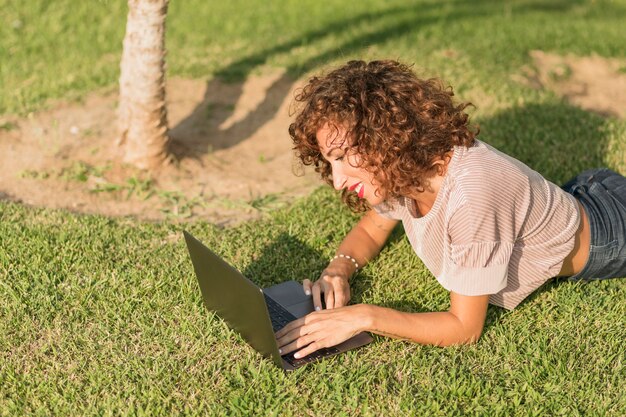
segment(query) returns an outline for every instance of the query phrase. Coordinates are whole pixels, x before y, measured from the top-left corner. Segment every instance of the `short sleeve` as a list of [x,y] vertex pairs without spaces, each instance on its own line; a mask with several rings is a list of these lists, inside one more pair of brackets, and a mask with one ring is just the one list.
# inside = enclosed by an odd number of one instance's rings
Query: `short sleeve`
[[499,204],[486,192],[476,192],[471,196],[464,198],[465,204],[461,204],[454,212],[448,222],[447,232],[448,243],[444,257],[444,263],[439,281],[448,290],[464,295],[489,295],[498,293],[506,287],[509,265],[515,242],[515,228],[514,215],[507,209],[505,204]]
[[444,265],[443,272],[439,280],[442,285],[449,291],[453,291],[458,294],[471,296],[478,295],[496,294],[507,286],[508,267],[514,244],[503,242],[474,242],[476,243],[454,245],[450,246],[449,256]]

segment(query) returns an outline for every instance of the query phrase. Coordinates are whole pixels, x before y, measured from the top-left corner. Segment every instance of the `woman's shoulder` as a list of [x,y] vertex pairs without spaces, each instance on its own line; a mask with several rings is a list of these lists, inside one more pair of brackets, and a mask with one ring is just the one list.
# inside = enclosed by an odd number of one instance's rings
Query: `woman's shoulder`
[[546,182],[543,177],[520,161],[498,150],[484,142],[478,142],[472,147],[460,149],[457,156],[449,171],[450,177],[450,199],[457,201],[450,207],[474,207],[483,210],[490,208],[494,210],[498,207],[514,204],[521,199],[525,200],[533,187]]
[[512,186],[519,184],[528,185],[529,181],[538,180],[543,180],[542,176],[522,162],[507,154],[484,142],[477,140],[473,147],[455,149],[455,156],[458,151],[458,156],[451,167],[450,173],[455,179],[455,183],[470,183],[484,188],[495,187],[500,188],[504,186]]

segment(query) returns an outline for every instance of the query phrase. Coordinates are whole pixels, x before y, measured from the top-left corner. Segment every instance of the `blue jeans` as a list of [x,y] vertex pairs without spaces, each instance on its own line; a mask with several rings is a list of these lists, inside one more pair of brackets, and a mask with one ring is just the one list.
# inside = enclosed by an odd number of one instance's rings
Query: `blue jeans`
[[571,194],[581,203],[589,219],[590,229],[590,251],[588,259],[582,270],[577,274],[571,277],[570,280],[594,280],[621,277],[626,277],[626,178],[619,174],[605,168],[586,170],[563,185],[562,189]]

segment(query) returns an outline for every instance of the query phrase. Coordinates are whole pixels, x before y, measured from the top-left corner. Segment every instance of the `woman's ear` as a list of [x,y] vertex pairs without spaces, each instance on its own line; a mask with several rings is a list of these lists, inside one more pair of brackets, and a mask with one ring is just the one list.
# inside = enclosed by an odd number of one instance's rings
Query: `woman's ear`
[[435,161],[431,164],[431,170],[435,171],[437,176],[442,176],[446,173],[447,163],[444,159],[440,159]]
[[439,158],[432,162],[431,167],[431,169],[435,171],[438,176],[443,176],[447,172],[447,168],[450,160],[452,156],[452,151],[448,151],[450,152],[445,153],[442,158]]

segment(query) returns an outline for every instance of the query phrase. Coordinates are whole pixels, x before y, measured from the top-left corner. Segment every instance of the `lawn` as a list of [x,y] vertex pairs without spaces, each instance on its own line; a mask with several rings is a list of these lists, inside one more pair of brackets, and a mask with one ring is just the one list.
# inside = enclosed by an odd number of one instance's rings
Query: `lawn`
[[[374,344],[286,374],[258,355],[219,319],[204,308],[180,232],[185,227],[263,287],[283,280],[317,276],[357,217],[346,210],[333,191],[323,188],[260,220],[224,230],[198,219],[186,225],[174,222],[148,223],[129,218],[112,219],[30,207],[0,199],[0,415],[314,415],[502,415],[626,415],[626,354],[626,279],[581,284],[564,281],[549,283],[511,313],[491,306],[483,336],[476,345],[436,348],[376,337]],[[529,62],[529,50],[626,58],[623,24],[626,17],[624,1],[448,1],[367,1],[205,2],[171,2],[168,24],[168,63],[171,76],[240,79],[266,65],[287,68],[294,77],[355,57],[392,57],[415,63],[421,74],[442,76],[461,96],[478,102],[473,119],[481,125],[480,138],[511,154],[559,184],[584,168],[604,165],[626,174],[626,122],[573,107],[551,92],[528,88],[511,77]],[[0,114],[25,114],[50,106],[54,100],[79,99],[90,91],[115,88],[125,16],[125,1],[0,1]],[[375,303],[411,312],[447,309],[448,296],[413,253],[401,230],[397,230],[380,256],[364,268],[353,281],[353,302]]]

